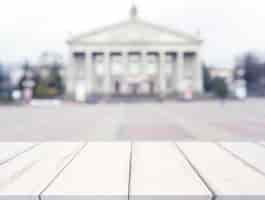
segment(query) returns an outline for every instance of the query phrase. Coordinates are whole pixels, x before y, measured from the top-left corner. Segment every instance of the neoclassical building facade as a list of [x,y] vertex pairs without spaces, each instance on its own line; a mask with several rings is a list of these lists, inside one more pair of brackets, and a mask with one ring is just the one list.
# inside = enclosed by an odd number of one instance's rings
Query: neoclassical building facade
[[201,58],[201,51],[202,41],[199,36],[189,34],[174,30],[147,22],[138,17],[137,9],[134,5],[130,11],[130,15],[129,19],[123,22],[105,27],[91,32],[72,37],[68,42],[70,53],[70,63],[67,67],[67,72],[66,81],[68,94],[75,95],[82,90],[87,96],[92,94],[115,95],[141,95],[150,94],[165,97],[168,95],[177,95],[189,90],[195,93],[203,93]]

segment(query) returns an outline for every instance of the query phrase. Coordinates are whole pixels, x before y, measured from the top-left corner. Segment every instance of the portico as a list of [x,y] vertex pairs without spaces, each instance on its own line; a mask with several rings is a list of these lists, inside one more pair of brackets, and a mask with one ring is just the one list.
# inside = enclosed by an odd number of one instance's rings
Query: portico
[[130,19],[124,22],[97,30],[93,32],[80,35],[69,40],[71,65],[70,63],[67,72],[67,86],[68,92],[74,94],[78,88],[82,88],[87,95],[98,93],[99,94],[109,95],[150,94],[162,97],[172,94],[177,94],[182,93],[188,89],[197,93],[202,93],[202,75],[200,49],[202,41],[197,36],[193,36],[185,33],[173,31],[166,28],[148,23],[140,19],[137,15],[137,10],[134,6],[131,11]]

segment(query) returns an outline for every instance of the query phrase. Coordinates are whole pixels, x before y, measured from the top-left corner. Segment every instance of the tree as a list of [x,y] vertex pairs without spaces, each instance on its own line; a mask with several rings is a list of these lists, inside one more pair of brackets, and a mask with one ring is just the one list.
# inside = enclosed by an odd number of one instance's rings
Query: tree
[[38,69],[38,76],[39,78],[36,84],[36,87],[34,91],[35,97],[40,98],[52,98],[60,96],[64,94],[65,88],[64,82],[63,78],[61,74],[62,66],[61,62],[58,58],[58,56],[51,53],[44,53],[43,55],[42,53],[40,65]]
[[212,79],[210,74],[209,69],[206,65],[207,64],[203,64],[203,83],[204,89],[206,92],[210,92],[212,88]]
[[25,82],[29,81],[33,81],[35,84],[37,77],[28,61],[27,61],[22,65],[23,73],[23,74],[20,80],[19,79],[18,88],[21,90],[25,89]]
[[243,78],[245,79],[247,86],[248,90],[252,92],[255,91],[257,92],[262,91],[265,89],[265,65],[255,53],[249,52],[241,56],[240,59],[238,59],[236,66],[236,71],[243,70],[244,70],[244,74]]
[[2,64],[0,62],[0,86],[1,84],[4,80],[5,78],[5,74],[4,69]]
[[6,101],[10,100],[12,88],[11,87],[11,82],[9,73],[5,70],[3,65],[0,62],[0,101]]
[[58,93],[58,95],[62,95],[64,92],[65,88],[64,81],[62,77],[60,72],[62,68],[62,66],[58,63],[55,62],[51,67],[50,72],[50,81],[49,86],[55,88],[56,88],[56,89]]
[[212,87],[214,88],[212,88],[215,95],[218,97],[223,99],[227,97],[228,95],[228,87],[226,83],[225,79],[218,77],[217,77],[213,79],[212,84],[213,82]]

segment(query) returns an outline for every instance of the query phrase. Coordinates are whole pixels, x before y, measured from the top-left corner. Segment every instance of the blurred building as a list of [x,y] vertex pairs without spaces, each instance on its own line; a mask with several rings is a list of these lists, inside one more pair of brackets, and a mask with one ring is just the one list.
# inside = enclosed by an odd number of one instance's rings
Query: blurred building
[[157,25],[147,22],[139,17],[137,7],[133,6],[130,11],[130,15],[129,19],[119,23],[86,33],[72,37],[68,42],[70,50],[70,63],[67,68],[67,90],[68,94],[75,94],[77,90],[85,91],[87,95],[96,93],[112,95],[113,94],[128,95],[133,93],[138,94],[152,94],[160,96],[181,93],[188,89],[199,94],[203,92],[203,86],[201,60],[201,49],[202,41],[198,35],[193,35],[179,31],[172,30],[167,27]]

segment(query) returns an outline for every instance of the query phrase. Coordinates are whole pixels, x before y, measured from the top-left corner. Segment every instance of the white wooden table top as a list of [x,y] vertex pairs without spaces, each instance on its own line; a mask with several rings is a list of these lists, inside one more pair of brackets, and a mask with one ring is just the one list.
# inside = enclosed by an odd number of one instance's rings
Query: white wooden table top
[[103,143],[92,143],[88,144],[71,165],[67,167],[57,179],[47,189],[42,195],[44,200],[63,199],[70,196],[72,199],[76,199],[81,196],[83,198],[89,198],[93,199],[97,197],[104,197],[104,199],[114,198],[127,199],[128,195],[129,170],[130,156],[130,143]]
[[208,142],[137,142],[133,143],[127,142],[53,142],[40,144],[26,143],[0,143],[0,200],[87,200],[132,199],[136,200],[151,199],[204,200],[208,199],[237,200],[248,200],[265,199],[265,143],[231,142],[212,143]]
[[11,143],[12,142],[7,142],[5,143],[1,143],[0,148],[0,164],[2,164],[8,161],[9,160],[13,159],[17,156],[25,151],[27,151],[31,149],[32,148],[38,144],[28,143],[21,143],[17,142]]
[[[265,176],[261,174],[254,170],[243,162],[232,155],[215,144],[211,143],[178,143],[179,146],[183,151],[194,167],[200,174],[208,184],[216,196],[222,199],[238,199],[240,196],[240,199],[244,199],[243,196],[247,199],[260,199],[260,195],[265,199]],[[250,147],[249,151],[253,151]],[[264,161],[265,157],[261,157]]]
[[199,199],[210,199],[211,193],[199,178],[182,155],[176,148],[176,144],[169,142],[159,143],[145,142],[143,143],[138,143],[134,144],[132,154],[133,152],[132,163],[131,184],[130,195],[135,199],[143,199],[147,196],[152,198],[156,196],[171,196],[175,199],[183,199],[184,195],[187,198],[196,196],[201,198]]

